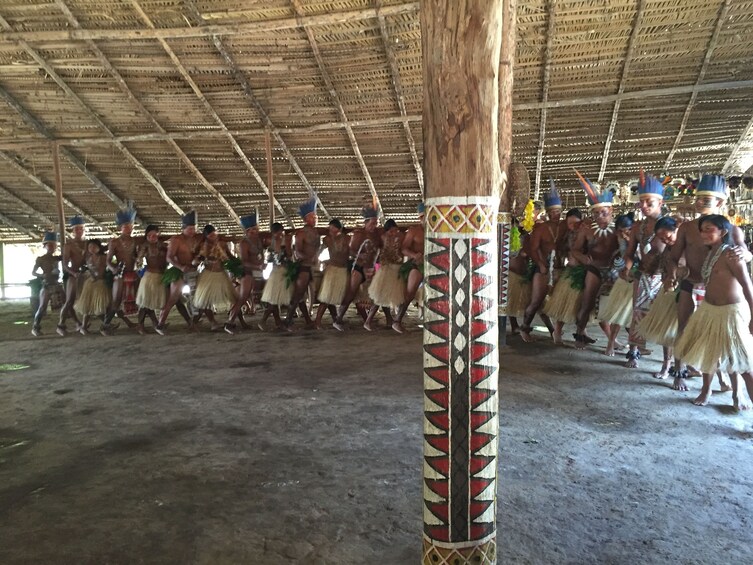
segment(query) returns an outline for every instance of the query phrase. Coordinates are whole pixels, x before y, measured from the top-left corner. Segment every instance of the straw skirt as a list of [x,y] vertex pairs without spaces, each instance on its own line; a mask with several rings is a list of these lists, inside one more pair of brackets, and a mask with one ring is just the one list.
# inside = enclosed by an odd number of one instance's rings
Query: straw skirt
[[283,305],[289,305],[292,299],[294,287],[293,283],[288,286],[285,278],[286,272],[286,267],[281,265],[275,265],[272,270],[269,279],[266,281],[261,301],[268,304],[280,306]]
[[638,329],[638,333],[648,341],[664,346],[669,347],[673,346],[677,335],[678,327],[678,318],[675,291],[662,291],[655,299],[649,311],[639,324]]
[[582,290],[572,289],[569,277],[562,275],[556,284],[548,300],[543,308],[543,312],[553,320],[570,324],[576,322],[577,314],[581,302]]
[[344,298],[349,282],[349,272],[347,268],[332,265],[328,265],[325,269],[318,295],[318,299],[320,303],[335,305],[340,305]]
[[83,285],[82,289],[74,305],[75,311],[81,315],[96,316],[104,315],[107,311],[111,302],[111,290],[102,278],[98,279],[87,278]]
[[200,310],[207,309],[212,309],[216,311],[229,310],[234,304],[237,299],[237,295],[230,279],[224,270],[218,272],[205,270],[199,274],[197,281],[196,290],[192,300],[193,307]]
[[136,304],[141,308],[153,310],[160,310],[165,306],[167,290],[165,286],[162,282],[162,274],[147,271],[142,278],[138,288],[136,299]]
[[532,286],[531,281],[527,280],[525,276],[513,272],[509,272],[508,285],[508,297],[507,314],[511,317],[523,317],[526,309],[531,300],[532,290]]
[[375,274],[369,287],[369,295],[375,305],[379,306],[396,308],[402,305],[405,299],[405,283],[399,274],[401,264],[382,264]]
[[633,284],[621,278],[617,278],[609,294],[601,298],[599,308],[598,319],[612,324],[616,324],[622,327],[626,327],[630,325],[633,307]]
[[729,373],[738,372],[749,372],[753,366],[753,335],[749,332],[750,312],[746,301],[720,306],[712,305],[704,301],[691,316],[685,329],[675,345],[675,356],[687,364],[695,367],[704,373],[710,374],[716,370],[718,362],[720,369]]

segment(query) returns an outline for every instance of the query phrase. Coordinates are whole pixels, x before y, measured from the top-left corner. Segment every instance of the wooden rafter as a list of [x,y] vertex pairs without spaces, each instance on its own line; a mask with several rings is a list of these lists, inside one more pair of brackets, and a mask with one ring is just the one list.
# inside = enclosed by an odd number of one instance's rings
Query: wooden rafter
[[25,233],[34,239],[38,240],[41,239],[40,235],[25,227],[16,222],[10,218],[1,213],[0,214],[0,222],[18,231]]
[[[407,112],[404,100],[403,86],[397,61],[392,48],[386,23],[386,19],[382,12],[383,7],[382,0],[374,0],[383,44],[386,56],[389,64],[393,88],[401,117],[407,117]],[[421,194],[421,198],[424,199],[424,181],[423,172],[419,158],[416,149],[415,141],[413,137],[409,122],[406,119],[403,123],[406,139],[411,155],[413,166],[415,171]]]
[[[28,53],[36,62],[58,85],[71,99],[75,101],[96,124],[111,137],[115,135],[109,128],[84,100],[78,96],[70,87],[36,50],[25,41],[19,40],[18,45]],[[130,152],[125,146],[115,141],[116,146],[126,157],[149,181],[158,191],[162,198],[176,210],[181,210],[168,196],[159,182]],[[8,22],[0,15],[0,27],[7,31],[12,29]]]
[[[313,188],[283,139],[279,129],[272,121],[265,109],[255,95],[248,80],[239,70],[232,56],[219,36],[212,36],[212,42],[230,69],[231,73],[240,86],[246,99],[250,102],[260,116],[266,129],[271,132],[286,158],[297,175],[310,194],[315,194]],[[291,220],[277,199],[273,197],[272,191],[268,185],[262,182],[260,185],[268,198],[272,198],[275,208],[280,211],[288,224],[292,226]],[[193,17],[199,22],[204,22],[200,13],[192,0],[187,0],[185,5],[191,12]],[[318,206],[327,219],[332,218],[317,196]]]
[[[706,50],[703,62],[697,78],[695,86],[697,87],[702,83],[711,58],[718,41],[722,27],[727,18],[730,5],[730,0],[724,0],[716,22],[715,28]],[[671,149],[664,164],[664,171],[668,171],[674,156],[680,144],[699,91],[695,87],[684,113],[678,133]]]
[[[268,189],[261,176],[247,157],[235,138],[211,105],[190,75],[185,67],[172,49],[163,38],[157,38],[160,44],[185,82],[189,85],[199,100],[224,133],[236,153],[259,185],[263,188],[264,192],[268,195]],[[205,178],[202,183],[209,191],[213,192],[237,223],[240,223],[240,218],[227,201]],[[155,29],[154,24],[137,0],[131,0],[131,4],[142,20],[151,29]],[[285,211],[281,210],[289,224],[290,220]],[[198,177],[201,173],[194,167],[194,173]]]
[[[11,31],[0,35],[0,43],[21,41],[38,42],[51,42],[93,40],[124,41],[151,39],[172,39],[200,37],[263,34],[274,31],[293,29],[302,26],[325,26],[360,21],[377,17],[377,11],[372,8],[344,11],[338,11],[315,15],[274,19],[257,22],[238,24],[215,24],[197,27],[134,29],[74,29],[47,31]],[[393,16],[416,13],[420,8],[420,1],[412,1],[386,6],[379,11],[383,16]]]
[[0,196],[11,201],[28,215],[35,218],[42,226],[50,226],[54,225],[54,221],[41,212],[37,210],[28,203],[8,190],[5,186],[0,185]]
[[[344,126],[355,156],[371,194],[372,198],[375,202],[379,203],[379,198],[372,179],[364,160],[352,128],[350,125],[342,103],[319,50],[318,45],[312,31],[302,21],[301,26],[306,35],[319,69],[321,77],[328,91],[333,103]],[[302,12],[302,8],[299,0],[289,0],[297,17],[301,16]],[[384,212],[380,204],[379,209],[380,218],[384,216]]]
[[[722,172],[723,174],[727,174],[733,171],[733,167],[736,163],[735,157],[746,140],[753,132],[753,116],[751,118],[742,132],[741,136],[733,147],[729,156],[723,167]],[[746,171],[738,171],[743,173]]]
[[[42,189],[52,195],[56,197],[56,192],[54,188],[45,183],[39,176],[33,173],[20,164],[13,156],[4,151],[0,151],[0,158],[4,159],[13,168]],[[113,235],[117,235],[111,230],[103,226],[95,219],[69,200],[64,198],[63,201],[66,205],[84,218],[89,223],[100,226],[106,232]]]
[[[637,10],[633,23],[624,62],[618,92],[618,96],[624,92],[630,65],[633,55],[639,30],[641,27],[645,5],[645,0],[638,0]],[[621,100],[617,100],[614,105],[613,111],[603,153],[600,171],[598,177],[598,182],[602,182],[605,174],[608,161],[611,144],[613,139],[619,112],[621,104]]]
[[547,107],[550,78],[550,71],[552,55],[552,50],[556,17],[556,0],[550,0],[549,4],[547,34],[544,61],[541,102],[545,105],[541,108],[539,139],[537,154],[535,184],[534,200],[538,200],[540,192],[540,185],[546,134]]

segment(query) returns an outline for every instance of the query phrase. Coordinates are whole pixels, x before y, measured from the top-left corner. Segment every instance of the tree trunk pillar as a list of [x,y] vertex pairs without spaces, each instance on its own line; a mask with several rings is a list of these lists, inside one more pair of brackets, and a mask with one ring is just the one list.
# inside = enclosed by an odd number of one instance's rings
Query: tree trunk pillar
[[422,42],[424,67],[424,162],[426,190],[424,369],[424,517],[423,564],[479,565],[496,563],[496,493],[498,433],[498,268],[497,219],[502,183],[499,155],[499,74],[503,19],[503,0],[422,0],[421,7]]

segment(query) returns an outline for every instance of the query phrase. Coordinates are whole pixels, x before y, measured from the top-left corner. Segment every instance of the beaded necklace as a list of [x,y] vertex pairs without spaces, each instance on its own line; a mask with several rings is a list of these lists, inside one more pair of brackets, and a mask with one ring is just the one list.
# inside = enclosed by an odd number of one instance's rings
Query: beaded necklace
[[730,246],[727,244],[723,244],[713,253],[709,252],[706,257],[701,271],[704,282],[707,285],[711,275],[713,268],[723,252]]

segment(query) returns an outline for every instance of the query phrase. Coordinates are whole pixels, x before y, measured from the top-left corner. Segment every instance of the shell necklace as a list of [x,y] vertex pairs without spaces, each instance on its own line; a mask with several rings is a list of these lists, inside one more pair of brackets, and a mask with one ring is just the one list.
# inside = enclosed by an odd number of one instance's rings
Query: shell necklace
[[729,246],[728,244],[723,244],[713,253],[709,252],[707,255],[701,270],[702,276],[705,284],[708,285],[712,270],[721,255]]
[[614,222],[610,222],[605,228],[600,228],[594,220],[591,225],[591,229],[593,230],[596,237],[605,237],[611,235],[613,232],[614,234],[615,226]]

